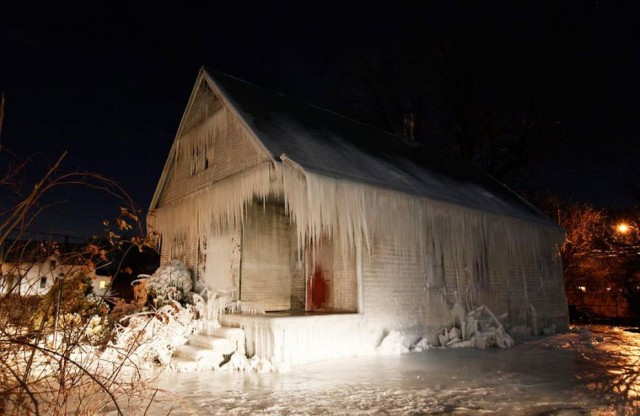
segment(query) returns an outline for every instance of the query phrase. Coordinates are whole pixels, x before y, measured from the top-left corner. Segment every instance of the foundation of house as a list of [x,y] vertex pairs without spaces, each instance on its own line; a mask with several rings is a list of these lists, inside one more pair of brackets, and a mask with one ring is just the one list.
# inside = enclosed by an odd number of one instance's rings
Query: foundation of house
[[267,358],[276,363],[283,363],[290,366],[330,359],[363,355],[374,349],[375,345],[369,343],[363,329],[363,315],[355,313],[330,313],[288,312],[274,312],[262,314],[226,314],[221,317],[221,324],[225,326],[242,328],[245,332],[246,353],[248,357],[257,356]]

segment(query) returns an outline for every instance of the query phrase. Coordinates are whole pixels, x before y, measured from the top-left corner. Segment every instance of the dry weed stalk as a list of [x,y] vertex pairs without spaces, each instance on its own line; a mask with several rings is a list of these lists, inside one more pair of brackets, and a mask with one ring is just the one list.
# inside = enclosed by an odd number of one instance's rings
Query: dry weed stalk
[[[0,166],[0,190],[12,198],[4,198],[0,207],[0,263],[3,267],[0,279],[0,414],[17,415],[31,414],[38,415],[91,415],[106,411],[122,414],[142,414],[147,412],[157,393],[153,385],[153,372],[141,368],[130,358],[136,347],[106,359],[103,353],[110,335],[104,298],[94,298],[91,302],[85,295],[87,278],[95,272],[97,260],[106,260],[106,250],[90,244],[83,250],[66,254],[66,260],[75,264],[56,277],[55,283],[46,294],[38,293],[38,281],[30,281],[27,276],[31,270],[46,261],[51,252],[31,250],[39,244],[26,238],[35,219],[48,207],[43,196],[64,185],[79,185],[101,190],[119,198],[124,206],[115,222],[122,233],[137,234],[124,244],[125,238],[109,230],[107,237],[112,249],[127,249],[151,246],[154,236],[147,236],[131,199],[117,183],[96,173],[63,173],[60,168],[66,152],[33,183],[29,184],[25,170],[29,161],[20,161],[0,146],[0,156],[11,156],[10,161]],[[0,132],[2,127],[4,99],[0,111]]]

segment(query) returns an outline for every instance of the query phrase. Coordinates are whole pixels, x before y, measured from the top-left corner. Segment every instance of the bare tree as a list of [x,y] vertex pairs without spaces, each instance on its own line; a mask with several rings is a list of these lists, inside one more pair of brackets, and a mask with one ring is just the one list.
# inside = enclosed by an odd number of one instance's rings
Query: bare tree
[[538,205],[557,221],[566,230],[565,239],[560,251],[562,257],[564,277],[569,304],[582,308],[588,312],[589,307],[584,302],[585,296],[592,298],[623,297],[629,305],[629,318],[640,315],[640,305],[637,299],[640,293],[640,214],[636,208],[629,209],[597,208],[587,203],[563,203],[557,198],[539,198],[534,198]]
[[484,60],[488,50],[481,40],[463,42],[428,40],[407,44],[394,43],[371,50],[361,49],[353,52],[348,58],[350,83],[340,90],[341,100],[351,103],[349,110],[354,117],[399,135],[407,143],[443,153],[456,159],[473,164],[502,181],[514,183],[514,174],[529,175],[527,169],[544,158],[559,145],[562,138],[562,124],[552,111],[531,100],[514,103],[504,98],[496,98],[492,91],[488,91],[487,71]]

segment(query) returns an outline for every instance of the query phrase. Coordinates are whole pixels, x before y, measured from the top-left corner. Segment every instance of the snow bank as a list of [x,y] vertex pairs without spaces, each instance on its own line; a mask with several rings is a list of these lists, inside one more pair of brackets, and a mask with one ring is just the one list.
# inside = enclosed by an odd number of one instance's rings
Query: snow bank
[[393,330],[388,333],[376,349],[376,352],[381,355],[399,355],[403,353],[408,353],[411,349],[421,338],[405,333]]

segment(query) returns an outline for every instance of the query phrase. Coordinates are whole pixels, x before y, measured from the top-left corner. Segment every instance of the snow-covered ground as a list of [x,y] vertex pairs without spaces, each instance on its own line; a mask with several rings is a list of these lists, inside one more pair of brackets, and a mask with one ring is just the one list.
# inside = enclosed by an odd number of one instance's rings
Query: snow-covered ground
[[517,342],[511,349],[436,349],[393,356],[379,356],[330,361],[298,366],[283,374],[273,373],[265,374],[230,372],[167,373],[160,374],[158,385],[163,391],[158,393],[148,413],[154,415],[213,414],[236,415],[273,414],[347,415],[468,414],[531,415],[640,414],[640,334],[620,328],[590,326],[573,328],[569,333]]

